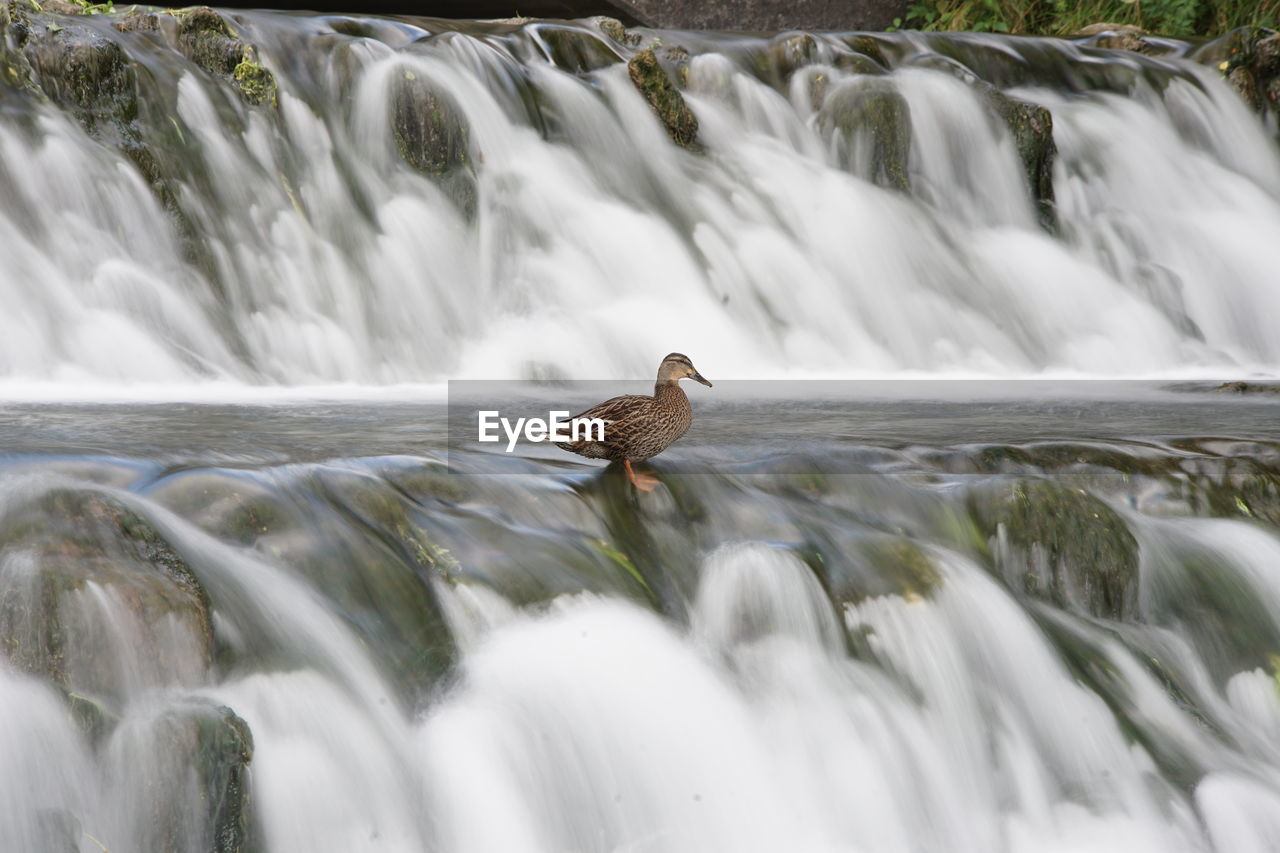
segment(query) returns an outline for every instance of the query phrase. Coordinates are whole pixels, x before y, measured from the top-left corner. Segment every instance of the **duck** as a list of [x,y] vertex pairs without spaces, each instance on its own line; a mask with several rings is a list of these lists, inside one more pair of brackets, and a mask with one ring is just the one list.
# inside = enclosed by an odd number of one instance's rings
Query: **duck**
[[688,398],[679,385],[681,379],[688,378],[710,388],[714,385],[700,374],[686,355],[674,352],[667,355],[659,365],[653,395],[621,395],[602,402],[578,414],[573,419],[602,419],[605,423],[602,440],[580,440],[555,443],[561,448],[585,457],[621,462],[633,487],[642,492],[652,491],[659,481],[651,474],[636,475],[631,463],[647,460],[661,453],[687,432],[692,423],[692,409]]

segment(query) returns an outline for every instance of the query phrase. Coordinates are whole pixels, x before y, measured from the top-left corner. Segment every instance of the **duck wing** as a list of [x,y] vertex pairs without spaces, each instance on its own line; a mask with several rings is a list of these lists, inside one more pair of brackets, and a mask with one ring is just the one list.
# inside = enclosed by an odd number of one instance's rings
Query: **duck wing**
[[556,442],[557,446],[575,453],[594,458],[609,458],[612,449],[625,445],[638,421],[650,412],[655,401],[653,397],[642,395],[622,395],[602,402],[574,416],[569,420],[588,419],[602,419],[605,423],[605,441],[596,441]]

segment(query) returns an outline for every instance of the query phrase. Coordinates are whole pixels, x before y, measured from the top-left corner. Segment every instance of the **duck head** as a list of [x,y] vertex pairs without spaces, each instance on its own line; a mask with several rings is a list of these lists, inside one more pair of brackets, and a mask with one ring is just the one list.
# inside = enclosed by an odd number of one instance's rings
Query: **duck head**
[[712,388],[712,383],[704,378],[696,369],[688,357],[680,353],[671,353],[664,358],[658,370],[657,383],[668,383],[675,384],[681,379],[686,377]]

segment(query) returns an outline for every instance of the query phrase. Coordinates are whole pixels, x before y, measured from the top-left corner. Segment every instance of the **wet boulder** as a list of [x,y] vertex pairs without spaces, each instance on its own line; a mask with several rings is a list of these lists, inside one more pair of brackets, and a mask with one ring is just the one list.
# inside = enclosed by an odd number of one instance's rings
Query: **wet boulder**
[[1032,197],[1035,203],[1042,224],[1050,228],[1055,221],[1052,173],[1057,151],[1053,136],[1053,121],[1051,111],[1040,105],[1012,98],[993,88],[986,88],[985,99],[988,108],[1010,131]]
[[1280,108],[1280,34],[1273,30],[1255,27],[1241,27],[1190,52],[1187,57],[1218,68],[1230,87],[1234,89],[1251,109],[1264,115],[1275,114]]
[[32,83],[39,93],[72,114],[93,135],[105,143],[121,147],[134,143],[138,136],[136,121],[139,109],[135,69],[120,45],[105,36],[93,26],[71,17],[43,15],[28,16],[21,44],[21,52]]
[[617,52],[594,32],[583,27],[555,24],[539,24],[528,27],[523,33],[536,37],[545,55],[560,70],[576,74],[583,74],[619,63],[621,59]]
[[392,131],[400,156],[414,169],[428,176],[439,178],[470,165],[469,142],[470,131],[464,115],[452,98],[411,69],[405,67],[396,78],[391,95]]
[[943,582],[942,574],[928,551],[916,541],[905,537],[875,532],[854,532],[835,549],[825,548],[819,554],[820,576],[826,580],[833,600],[839,605],[856,604],[866,599],[887,595],[896,595],[909,600],[929,599]]
[[130,836],[139,840],[141,849],[160,851],[198,850],[213,853],[245,853],[256,848],[250,789],[250,768],[255,746],[249,725],[229,708],[199,699],[182,701],[147,717],[130,718],[116,731],[106,749],[111,771],[122,775],[121,784],[141,776],[149,781],[146,804],[128,814]]
[[679,146],[691,150],[697,150],[698,121],[652,49],[644,49],[636,53],[628,63],[629,74],[634,84],[666,130],[673,142]]
[[837,87],[826,94],[817,116],[818,127],[834,139],[840,156],[853,171],[882,186],[903,191],[909,189],[909,162],[912,132],[909,105],[888,79],[871,78],[851,81]]
[[1120,620],[1131,616],[1136,608],[1139,558],[1137,542],[1122,518],[1102,500],[1079,488],[1049,480],[1027,479],[976,490],[968,496],[968,508],[978,530],[986,537],[989,555],[996,572],[1012,590],[1086,615]]
[[277,100],[277,85],[273,74],[259,62],[255,46],[244,42],[229,22],[217,12],[207,7],[195,7],[177,13],[180,19],[177,40],[178,49],[205,72],[231,82],[247,103],[254,105],[275,105]]
[[87,721],[103,716],[94,709],[103,701],[116,706],[133,691],[169,684],[193,684],[202,679],[212,659],[213,637],[208,596],[184,560],[149,522],[106,493],[61,489],[48,492],[6,512],[0,523],[0,544],[6,556],[0,568],[0,649],[15,667],[46,677],[70,693],[84,698]]

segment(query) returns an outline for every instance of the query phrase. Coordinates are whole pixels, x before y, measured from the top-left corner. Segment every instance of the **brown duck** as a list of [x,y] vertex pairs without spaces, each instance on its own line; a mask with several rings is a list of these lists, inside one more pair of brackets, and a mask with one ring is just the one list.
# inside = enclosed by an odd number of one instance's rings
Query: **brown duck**
[[659,367],[653,396],[629,395],[614,397],[584,411],[573,418],[598,418],[605,421],[603,440],[585,440],[556,443],[559,447],[586,457],[622,462],[631,484],[642,491],[651,491],[658,481],[653,475],[643,475],[638,479],[631,466],[632,461],[643,461],[661,453],[688,430],[692,421],[692,411],[688,398],[678,384],[680,379],[688,377],[709,387],[713,384],[699,374],[687,356],[680,353],[671,353],[664,358]]

